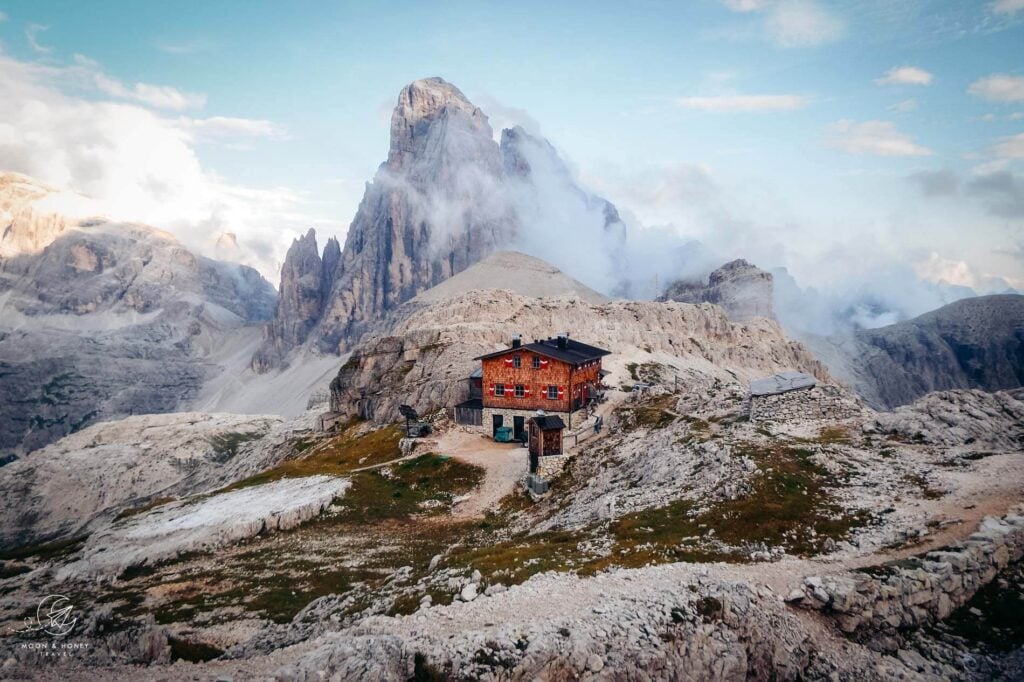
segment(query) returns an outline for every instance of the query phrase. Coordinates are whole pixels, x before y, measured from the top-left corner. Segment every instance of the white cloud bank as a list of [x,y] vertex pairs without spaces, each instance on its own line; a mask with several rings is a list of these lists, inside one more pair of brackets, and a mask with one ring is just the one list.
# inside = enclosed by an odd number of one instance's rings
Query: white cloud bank
[[[277,283],[278,260],[295,234],[310,226],[336,225],[310,215],[303,195],[285,187],[257,188],[234,184],[202,165],[195,148],[198,143],[214,139],[222,141],[239,137],[281,138],[286,133],[269,121],[227,118],[167,118],[135,103],[87,100],[65,92],[93,84],[93,92],[109,94],[93,77],[100,72],[94,62],[79,62],[63,68],[18,61],[0,52],[0,170],[22,172],[59,188],[73,190],[95,198],[112,219],[143,222],[175,233],[185,244],[210,255],[218,233],[237,233],[242,260],[258,268],[272,282]],[[158,98],[155,103],[177,103]]]
[[932,154],[931,150],[914,142],[912,137],[898,130],[892,121],[873,120],[861,122],[844,119],[829,126],[826,137],[826,143],[832,147],[853,154],[867,154],[883,156],[928,156]]
[[1004,159],[1024,159],[1024,133],[1012,136],[1008,136],[1000,139],[990,150],[994,156]]
[[677,98],[673,100],[674,104],[681,108],[723,113],[773,111],[790,111],[802,108],[807,104],[807,98],[796,95],[723,95],[721,96],[698,96]]
[[1024,101],[1024,77],[1001,74],[992,74],[970,84],[967,92],[988,101],[1004,103]]
[[1024,0],[998,0],[990,5],[990,10],[996,14],[1000,14],[1013,15],[1019,11],[1024,10]]
[[920,68],[912,66],[902,66],[889,69],[883,77],[875,80],[875,83],[879,85],[929,85],[933,79],[933,74]]
[[815,46],[835,41],[843,35],[845,24],[825,10],[817,3],[810,0],[784,0],[776,5],[766,21],[766,26],[769,36],[776,45],[786,48]]

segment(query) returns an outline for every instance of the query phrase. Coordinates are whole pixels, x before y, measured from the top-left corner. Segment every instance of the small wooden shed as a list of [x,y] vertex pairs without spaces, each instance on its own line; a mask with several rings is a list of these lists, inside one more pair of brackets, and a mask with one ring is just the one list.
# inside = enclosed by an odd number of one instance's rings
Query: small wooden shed
[[563,451],[563,432],[565,425],[561,418],[555,415],[544,415],[531,418],[529,422],[529,436],[528,440],[530,459],[530,473],[536,473],[539,463],[539,458],[545,456],[561,455]]

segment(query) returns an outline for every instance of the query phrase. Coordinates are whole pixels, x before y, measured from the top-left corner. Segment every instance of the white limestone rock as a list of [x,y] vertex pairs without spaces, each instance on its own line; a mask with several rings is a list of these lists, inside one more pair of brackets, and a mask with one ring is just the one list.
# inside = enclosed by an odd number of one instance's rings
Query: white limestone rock
[[60,569],[58,579],[85,576],[114,577],[133,566],[149,565],[173,558],[187,552],[212,549],[266,532],[292,528],[320,514],[352,485],[347,479],[324,476],[280,479],[270,483],[164,505],[142,514],[125,519],[90,537],[83,549],[82,558]]

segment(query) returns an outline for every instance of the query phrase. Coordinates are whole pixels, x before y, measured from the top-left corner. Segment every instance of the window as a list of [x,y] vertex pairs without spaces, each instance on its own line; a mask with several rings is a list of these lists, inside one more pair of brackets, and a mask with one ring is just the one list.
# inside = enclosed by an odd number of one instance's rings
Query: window
[[514,394],[516,398],[521,398],[525,396],[525,386],[521,384],[516,384],[514,388]]
[[558,395],[558,387],[554,385],[549,385],[546,390],[547,398],[550,400],[557,400],[559,396]]
[[513,358],[513,365],[516,369],[521,368],[521,356],[516,354]]
[[495,384],[494,391],[495,396],[505,396],[505,386],[502,382],[497,384]]
[[535,369],[540,369],[541,365],[541,360],[540,356],[536,355],[535,354],[532,358],[532,367]]

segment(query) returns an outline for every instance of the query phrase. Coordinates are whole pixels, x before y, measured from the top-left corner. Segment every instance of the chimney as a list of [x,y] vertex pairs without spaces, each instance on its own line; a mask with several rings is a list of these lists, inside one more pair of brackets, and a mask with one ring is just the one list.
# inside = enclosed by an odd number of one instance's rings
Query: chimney
[[519,348],[521,345],[521,336],[518,334],[512,335],[511,348]]
[[568,332],[560,332],[557,337],[557,345],[559,349],[566,349],[569,335]]

